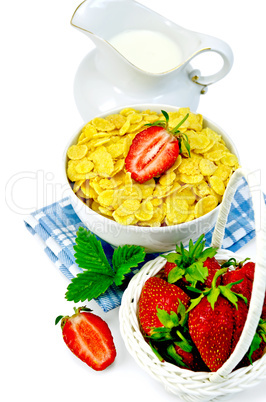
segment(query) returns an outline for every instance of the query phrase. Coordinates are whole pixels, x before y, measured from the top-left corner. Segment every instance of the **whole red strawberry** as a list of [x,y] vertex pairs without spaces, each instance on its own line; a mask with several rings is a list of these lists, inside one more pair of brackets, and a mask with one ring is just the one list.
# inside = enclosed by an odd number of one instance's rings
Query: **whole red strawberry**
[[247,353],[240,362],[237,366],[236,369],[243,367],[248,366],[254,362],[262,357],[266,350],[266,321],[262,319],[260,319],[257,329],[252,342],[249,349]]
[[189,304],[189,297],[179,288],[175,285],[170,284],[158,277],[152,277],[147,280],[142,291],[139,302],[139,319],[146,338],[161,361],[167,361],[180,367],[187,368],[194,371],[208,370],[195,347],[192,343],[188,331],[187,320],[188,316],[186,310]]
[[188,310],[189,314],[188,324],[191,337],[197,348],[203,360],[211,371],[217,371],[229,357],[236,345],[242,332],[247,315],[248,309],[246,305],[247,301],[245,297],[232,291],[233,282],[225,286],[217,285],[217,280],[227,269],[227,267],[216,272],[213,279],[211,287],[204,290],[197,299],[193,299]]
[[70,317],[68,316],[63,317],[61,316],[57,318],[56,323],[58,323],[61,319],[61,325],[63,337],[64,340],[69,349],[80,359],[92,368],[97,371],[103,370],[111,364],[115,359],[116,355],[116,351],[111,332],[106,322],[96,315],[90,312],[90,310],[85,308],[74,309],[76,313]]
[[[247,298],[249,304],[251,296],[254,278],[255,264],[252,262],[248,262],[243,265],[241,263],[237,264],[235,259],[231,259],[227,262],[231,265],[237,266],[237,268],[233,270],[229,270],[223,275],[222,280],[223,285],[225,285],[241,280],[241,282],[232,286],[232,290],[237,293],[240,293]],[[224,267],[229,264],[223,264]]]
[[236,346],[242,333],[246,320],[248,312],[248,307],[246,303],[242,300],[240,298],[237,303],[237,308],[234,307],[233,310],[234,328],[232,336],[231,347],[231,353],[232,353]]
[[139,301],[139,318],[142,329],[147,335],[151,335],[152,329],[163,327],[163,325],[158,317],[158,308],[167,312],[168,313],[172,312],[177,313],[178,308],[180,301],[188,309],[190,298],[184,291],[175,285],[171,284],[160,278],[156,277],[151,277],[146,282],[142,290]]
[[[204,282],[204,285],[200,284],[200,288],[209,287],[211,287],[212,282],[215,275],[217,271],[221,270],[221,266],[218,262],[215,257],[207,257],[203,264],[204,267],[207,267],[208,271],[208,275]],[[221,281],[221,277],[218,277],[216,282],[218,286],[219,285]]]
[[[231,289],[236,293],[240,293],[247,298],[249,305],[250,301],[253,287],[254,276],[255,270],[255,263],[250,261],[248,262],[245,260],[239,263],[233,258],[227,261],[223,266],[234,266],[237,268],[233,270],[229,270],[222,276],[222,282],[224,285],[238,281],[242,281],[240,283],[233,285]],[[264,302],[263,306],[261,318],[266,321],[266,292],[265,294]]]
[[[169,115],[165,111],[161,111],[165,117],[165,121],[160,120],[152,124],[148,124],[150,127],[137,134],[133,140],[127,156],[125,160],[125,167],[127,171],[131,173],[131,177],[140,183],[143,183],[156,176],[160,175],[170,168],[174,163],[178,156],[180,151],[180,141],[181,135],[178,129],[188,117],[188,113],[185,117],[171,132],[168,128]],[[186,137],[184,140],[189,153],[191,152]]]
[[191,337],[196,346],[199,351],[202,358],[211,371],[217,371],[224,363],[230,355],[231,347],[231,341],[234,327],[233,316],[233,309],[229,301],[220,295],[215,304],[215,309],[213,309],[205,296],[200,302],[189,314],[189,319],[188,324]]

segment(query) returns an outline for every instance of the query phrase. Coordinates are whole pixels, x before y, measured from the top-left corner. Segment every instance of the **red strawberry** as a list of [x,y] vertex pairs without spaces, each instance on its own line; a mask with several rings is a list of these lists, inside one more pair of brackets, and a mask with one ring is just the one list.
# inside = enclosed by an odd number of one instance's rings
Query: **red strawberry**
[[[215,257],[206,257],[208,258],[204,261],[203,266],[208,268],[208,275],[204,282],[204,286],[200,286],[203,288],[204,287],[211,287],[211,286],[215,273],[221,269],[221,267],[217,260],[216,261]],[[216,282],[218,286],[219,285],[221,281],[221,277],[218,277]]]
[[[169,115],[164,111],[162,112],[165,118],[165,122],[161,121],[155,122],[146,129],[136,135],[132,142],[127,156],[125,160],[125,169],[130,172],[132,178],[140,183],[143,183],[154,177],[162,174],[173,165],[179,154],[180,148],[180,140],[174,135],[180,133],[178,129],[186,119],[188,115],[171,131],[168,130]],[[189,152],[189,147],[187,139],[185,143]]]
[[233,282],[224,286],[220,285],[216,286],[217,278],[226,272],[227,268],[223,268],[216,272],[212,281],[211,288],[206,288],[197,299],[192,300],[191,305],[187,312],[189,312],[189,318],[188,323],[190,335],[198,350],[203,360],[211,371],[217,371],[229,357],[236,345],[242,332],[247,315],[248,309],[245,303],[242,295],[237,294],[231,290],[234,284]]
[[[236,293],[240,293],[247,298],[249,304],[251,297],[253,285],[255,268],[255,262],[245,262],[246,260],[237,264],[236,259],[231,259],[226,263],[222,266],[228,266],[232,265],[238,267],[234,270],[229,271],[224,274],[222,279],[222,283],[226,285],[226,284],[238,281],[238,280],[242,280],[242,282],[237,284],[233,285],[231,289]],[[264,303],[261,318],[266,321],[266,292],[265,294]]]
[[162,361],[165,360],[184,368],[188,368],[195,371],[199,371],[203,369],[208,370],[195,347],[193,347],[188,331],[186,309],[188,308],[189,298],[182,290],[175,285],[170,284],[158,277],[152,277],[146,281],[141,294],[139,302],[139,317],[142,329],[143,329],[149,342],[156,354]]
[[209,371],[208,367],[206,366],[198,352],[198,350],[194,347],[191,352],[184,351],[180,346],[176,345],[175,346],[175,350],[178,355],[182,358],[182,360],[186,367],[182,367],[184,368],[188,368],[191,370],[196,372],[201,371]]
[[91,311],[85,308],[74,309],[76,313],[70,317],[68,316],[63,317],[61,316],[57,318],[56,323],[57,323],[62,319],[61,323],[63,338],[66,344],[74,354],[93,369],[98,371],[103,370],[115,360],[116,355],[116,351],[111,332],[106,322],[104,321],[98,316],[88,311]]
[[189,304],[190,299],[185,292],[175,285],[171,284],[160,278],[156,277],[151,277],[146,282],[142,290],[139,301],[139,318],[142,329],[147,335],[151,335],[153,329],[163,327],[163,325],[159,319],[157,308],[165,311],[168,313],[172,312],[177,313],[178,308],[180,301],[187,309]]
[[[237,281],[242,280],[242,282],[237,284],[233,285],[231,289],[236,293],[240,293],[247,298],[249,304],[251,296],[253,284],[254,276],[255,265],[253,262],[249,262],[243,265],[240,263],[237,269],[228,271],[223,275],[222,280],[223,285],[229,284]],[[234,259],[228,261],[232,263],[229,265],[235,265],[236,263]],[[223,264],[224,267],[228,264]]]
[[175,263],[169,262],[167,261],[164,267],[164,274],[166,278],[167,278],[169,274],[172,270],[173,268],[177,267],[177,264]]
[[248,366],[254,362],[262,357],[266,350],[266,321],[262,319],[260,319],[257,329],[250,347],[247,353],[240,362],[235,369],[243,367]]
[[196,346],[199,351],[202,358],[211,371],[217,371],[224,363],[230,355],[231,347],[231,342],[234,326],[233,317],[233,308],[229,301],[220,295],[215,304],[214,310],[205,296],[194,309],[190,311],[188,324],[191,337]]
[[246,320],[248,312],[248,307],[246,303],[242,300],[238,300],[237,305],[237,310],[235,307],[233,310],[234,328],[232,336],[231,350],[231,354],[232,353],[242,333]]

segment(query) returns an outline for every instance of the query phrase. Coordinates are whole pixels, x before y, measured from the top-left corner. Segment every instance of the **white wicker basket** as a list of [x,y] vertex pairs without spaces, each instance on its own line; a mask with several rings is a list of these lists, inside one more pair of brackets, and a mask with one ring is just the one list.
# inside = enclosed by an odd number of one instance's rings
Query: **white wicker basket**
[[[210,373],[204,372],[195,372],[180,368],[168,362],[160,362],[144,339],[140,331],[138,316],[138,303],[141,291],[147,279],[159,272],[165,263],[164,257],[159,257],[145,264],[141,270],[131,280],[123,296],[119,314],[120,324],[120,330],[127,349],[139,365],[153,377],[162,383],[167,390],[175,394],[181,399],[187,401],[214,401],[230,399],[235,394],[249,387],[257,385],[261,380],[266,378],[266,354],[260,359],[256,361],[253,365],[232,371],[248,350],[254,335],[261,315],[265,292],[266,274],[266,219],[265,208],[263,207],[259,218],[255,212],[257,250],[255,274],[252,294],[249,311],[243,332],[235,349],[231,356],[217,372]],[[212,246],[219,248],[216,258],[220,261],[226,260],[232,257],[239,261],[248,256],[241,256],[221,248],[227,219],[239,179],[245,176],[248,182],[248,176],[242,169],[238,169],[232,176],[226,190],[212,238]],[[254,195],[251,193],[254,206]]]

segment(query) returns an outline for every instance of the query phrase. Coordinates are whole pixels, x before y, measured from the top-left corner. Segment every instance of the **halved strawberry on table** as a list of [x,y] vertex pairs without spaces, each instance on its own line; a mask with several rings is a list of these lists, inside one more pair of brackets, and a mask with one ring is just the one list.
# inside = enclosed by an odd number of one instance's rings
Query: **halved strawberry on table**
[[69,349],[80,359],[96,371],[102,371],[114,362],[116,355],[116,350],[111,332],[106,322],[100,317],[92,313],[90,309],[81,307],[79,308],[74,308],[75,314],[70,317],[68,316],[59,316],[56,320],[56,324],[61,321],[61,325],[63,337],[64,340]]
[[179,128],[189,116],[188,113],[173,130],[168,129],[169,116],[167,112],[162,111],[165,120],[160,120],[151,124],[147,124],[148,128],[137,134],[133,140],[127,156],[125,160],[125,167],[127,171],[131,173],[131,177],[136,181],[140,183],[144,183],[152,178],[160,175],[170,168],[176,160],[180,152],[181,146],[181,138],[182,138],[189,154],[190,154],[190,148],[187,137],[185,134],[180,133]]

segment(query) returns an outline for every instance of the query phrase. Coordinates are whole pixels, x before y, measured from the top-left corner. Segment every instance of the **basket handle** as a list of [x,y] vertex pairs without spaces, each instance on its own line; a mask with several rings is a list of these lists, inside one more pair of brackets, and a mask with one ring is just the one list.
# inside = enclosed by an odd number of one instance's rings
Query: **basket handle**
[[[211,381],[216,382],[222,381],[228,376],[241,360],[249,349],[257,328],[261,314],[265,295],[266,281],[266,208],[263,200],[260,219],[259,220],[258,211],[254,211],[255,217],[255,226],[257,246],[256,247],[256,265],[253,286],[248,315],[240,338],[233,352],[229,358],[217,372],[210,373],[209,377]],[[221,248],[223,238],[226,224],[232,201],[240,179],[244,176],[250,186],[248,174],[241,168],[234,172],[229,182],[224,195],[223,201],[220,206],[217,222],[213,233],[212,246]],[[251,195],[254,207],[255,204],[254,191]],[[261,228],[259,224],[261,222]]]

